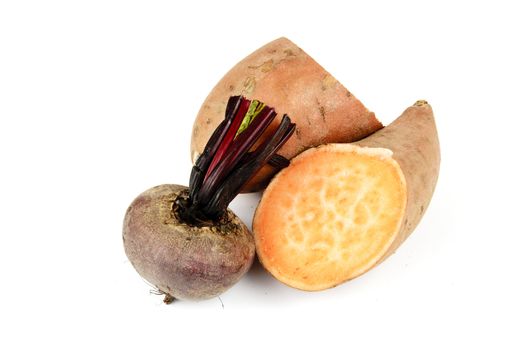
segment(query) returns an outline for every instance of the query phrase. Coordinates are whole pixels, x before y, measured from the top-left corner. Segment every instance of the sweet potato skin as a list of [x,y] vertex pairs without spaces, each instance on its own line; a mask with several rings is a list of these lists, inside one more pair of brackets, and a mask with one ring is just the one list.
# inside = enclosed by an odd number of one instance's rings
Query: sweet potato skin
[[172,210],[176,198],[188,188],[177,185],[160,185],[146,191],[137,197],[128,208],[124,219],[123,238],[125,251],[131,263],[140,275],[164,293],[177,299],[191,299],[195,300],[212,298],[222,293],[238,281],[250,269],[255,253],[253,237],[247,228],[232,212],[228,211],[228,224],[220,228],[202,227],[191,227],[178,221]]
[[385,259],[394,252],[400,245],[413,231],[421,219],[429,205],[436,186],[440,167],[440,145],[432,108],[427,102],[421,100],[405,110],[400,117],[383,129],[364,139],[354,144],[364,147],[377,147],[386,148],[392,151],[394,160],[398,162],[405,177],[407,188],[407,206],[400,230],[393,243],[381,261]]
[[[306,149],[328,143],[348,143],[361,139],[382,128],[381,124],[369,110],[340,83],[307,54],[288,39],[280,38],[258,49],[235,66],[223,77],[206,98],[195,120],[192,134],[191,147],[192,162],[195,162],[216,126],[223,120],[227,100],[232,95],[242,94],[248,98],[260,100],[272,107],[281,115],[286,113],[296,125],[296,132],[279,151],[280,155],[290,159]],[[277,170],[267,165],[245,185],[244,192],[262,190]],[[269,126],[269,131],[274,129],[279,124],[280,116]]]

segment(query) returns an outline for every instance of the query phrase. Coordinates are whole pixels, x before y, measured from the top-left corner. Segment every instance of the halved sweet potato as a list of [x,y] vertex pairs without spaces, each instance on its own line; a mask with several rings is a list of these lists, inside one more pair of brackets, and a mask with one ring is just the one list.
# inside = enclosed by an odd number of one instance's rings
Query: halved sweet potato
[[[262,47],[241,61],[228,72],[214,88],[204,102],[194,123],[191,144],[192,161],[195,162],[213,131],[222,120],[228,99],[231,95],[243,95],[250,99],[256,99],[274,107],[279,114],[287,113],[296,125],[296,132],[278,153],[283,156],[290,159],[306,149],[328,143],[352,142],[361,139],[382,128],[381,124],[369,110],[342,85],[307,54],[288,39],[280,38]],[[262,190],[277,170],[269,165],[261,169],[244,188],[245,192]],[[268,129],[273,130],[277,124],[276,120]]]
[[257,254],[264,267],[277,279],[295,288],[314,291],[329,288],[360,275],[379,263],[391,254],[408,236],[415,228],[429,204],[438,177],[440,156],[438,139],[431,107],[425,101],[419,101],[389,126],[355,144],[331,144],[308,150],[293,159],[289,167],[281,171],[272,181],[264,193],[255,215],[253,223]]

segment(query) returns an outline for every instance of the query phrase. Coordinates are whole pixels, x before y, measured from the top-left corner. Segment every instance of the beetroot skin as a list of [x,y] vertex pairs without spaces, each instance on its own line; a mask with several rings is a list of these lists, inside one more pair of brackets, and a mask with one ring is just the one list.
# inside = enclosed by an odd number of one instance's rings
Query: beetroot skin
[[130,261],[139,274],[166,295],[166,300],[174,299],[208,299],[219,295],[236,283],[248,270],[253,262],[255,250],[253,237],[246,226],[228,209],[222,221],[218,225],[197,227],[186,224],[178,218],[176,199],[188,197],[188,187],[176,185],[161,185],[152,188],[139,195],[128,208],[124,219],[123,236],[125,251]]

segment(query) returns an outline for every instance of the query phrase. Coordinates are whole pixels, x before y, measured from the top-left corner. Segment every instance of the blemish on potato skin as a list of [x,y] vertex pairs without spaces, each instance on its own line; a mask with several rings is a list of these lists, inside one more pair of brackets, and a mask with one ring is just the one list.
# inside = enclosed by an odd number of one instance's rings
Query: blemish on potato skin
[[331,75],[327,75],[323,78],[322,82],[322,86],[321,87],[322,91],[326,91],[326,90],[334,88],[337,83],[338,83],[336,79],[332,76]]
[[249,76],[244,80],[243,85],[243,93],[246,94],[250,94],[254,91],[256,84],[256,80],[254,76]]
[[228,87],[230,92],[234,91],[235,88],[234,85],[229,85],[229,87]]
[[274,66],[274,60],[272,59],[270,59],[258,65],[252,66],[248,66],[249,69],[260,69],[261,72],[266,73],[272,70]]
[[318,109],[324,123],[325,122],[326,124],[326,114],[325,107],[320,103],[319,99],[316,99],[316,104],[317,102]]
[[208,126],[211,122],[211,119],[209,118],[207,118],[205,122]]
[[326,122],[325,115],[325,110],[324,106],[320,106],[319,109],[321,115],[324,122]]
[[261,72],[267,73],[273,69],[274,63],[273,59],[266,61],[260,68]]
[[290,49],[286,49],[283,51],[286,55],[286,57],[295,56],[297,55]]

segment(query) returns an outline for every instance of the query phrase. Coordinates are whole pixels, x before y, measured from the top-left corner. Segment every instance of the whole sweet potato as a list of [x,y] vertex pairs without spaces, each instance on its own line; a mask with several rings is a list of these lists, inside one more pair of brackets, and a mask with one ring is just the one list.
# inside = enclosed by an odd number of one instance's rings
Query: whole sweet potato
[[[347,143],[361,139],[383,127],[370,111],[339,82],[299,47],[286,38],[280,38],[260,48],[234,66],[216,85],[205,100],[194,122],[191,144],[191,154],[193,162],[197,160],[212,132],[222,120],[229,95],[243,95],[249,98],[259,100],[274,107],[278,113],[287,113],[296,125],[295,133],[278,153],[286,158],[290,159],[306,149],[326,143]],[[268,165],[260,170],[242,190],[246,192],[261,190],[278,170]],[[276,120],[269,128],[268,134],[278,125]]]

